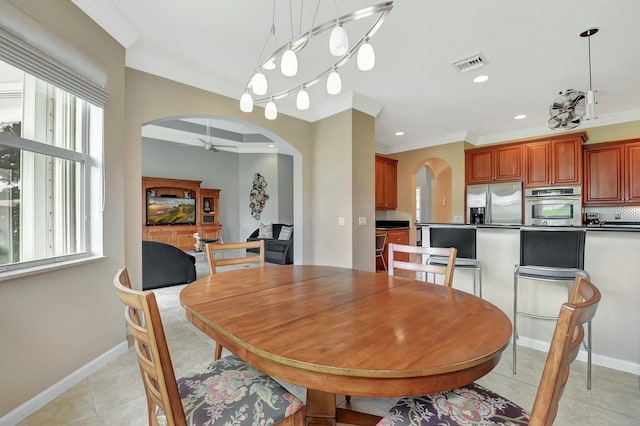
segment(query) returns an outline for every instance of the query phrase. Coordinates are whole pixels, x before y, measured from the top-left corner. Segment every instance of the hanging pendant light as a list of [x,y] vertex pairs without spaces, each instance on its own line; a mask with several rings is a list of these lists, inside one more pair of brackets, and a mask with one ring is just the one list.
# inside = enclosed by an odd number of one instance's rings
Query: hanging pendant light
[[589,75],[589,89],[586,94],[585,120],[592,120],[598,118],[595,111],[596,99],[595,91],[593,91],[592,87],[591,64],[591,56],[590,41],[590,37],[598,32],[600,30],[597,28],[591,28],[580,33],[580,37],[586,37],[588,40],[588,53]]
[[341,84],[341,78],[336,69],[335,69],[330,73],[328,77],[326,86],[328,94],[333,94],[331,95],[339,94],[341,91],[342,82]]
[[[337,6],[338,1],[334,0],[336,11],[336,17],[326,22],[311,27],[307,31],[303,31],[301,19],[299,28],[295,28],[292,4],[294,0],[289,0],[289,19],[291,30],[291,39],[267,55],[263,55],[269,46],[269,42],[275,39],[275,9],[276,1],[272,0],[272,19],[271,26],[258,60],[254,73],[245,86],[245,91],[240,98],[240,109],[244,112],[251,112],[254,105],[264,106],[265,117],[271,121],[277,118],[277,108],[274,101],[296,94],[296,106],[301,112],[310,108],[310,98],[307,90],[314,85],[325,81],[328,94],[336,95],[342,93],[342,82],[338,70],[356,56],[358,57],[358,68],[363,71],[370,70],[375,66],[375,51],[369,43],[370,38],[376,33],[392,9],[394,1],[390,1],[367,7],[341,16]],[[309,59],[306,64],[298,62],[309,58],[306,54],[297,57],[314,39],[320,40],[319,35],[329,33],[329,46],[331,54],[338,57],[332,60],[332,65],[313,68],[322,61]],[[367,29],[361,28],[355,29],[351,36],[358,36],[350,48],[346,26],[352,22],[373,16],[371,25]],[[273,90],[279,81],[267,81],[268,72],[278,67],[285,77],[296,77],[290,80],[291,86]],[[310,77],[299,78],[301,66]],[[326,44],[326,37],[321,41]],[[301,6],[300,17],[303,15]],[[359,33],[364,29],[364,34]]]
[[340,23],[338,22],[331,32],[329,44],[330,52],[333,56],[342,56],[346,54],[348,50],[348,36],[346,31]]
[[258,72],[253,76],[251,85],[254,94],[259,95],[265,95],[267,91],[267,81],[265,76],[262,72]]
[[285,76],[291,77],[296,75],[298,71],[298,62],[297,57],[294,51],[290,48],[284,52],[282,56],[281,63],[281,73]]
[[274,102],[270,99],[265,108],[265,118],[269,120],[275,120],[277,117],[277,108]]
[[296,105],[299,110],[308,110],[310,106],[310,99],[307,91],[306,91],[303,86],[300,91],[298,93],[296,99]]
[[246,112],[252,112],[254,104],[253,103],[253,99],[251,95],[247,92],[246,92],[241,96],[240,103],[240,107],[241,111]]
[[375,53],[372,46],[367,40],[358,48],[357,63],[359,70],[363,71],[367,71],[373,69],[375,65]]

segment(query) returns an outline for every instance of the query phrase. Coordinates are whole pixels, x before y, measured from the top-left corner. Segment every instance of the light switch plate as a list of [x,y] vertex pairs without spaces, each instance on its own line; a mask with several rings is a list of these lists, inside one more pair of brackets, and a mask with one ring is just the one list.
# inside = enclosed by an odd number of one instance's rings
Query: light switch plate
[[367,218],[365,217],[359,217],[358,220],[359,225],[362,226],[367,224]]
[[345,225],[345,218],[343,217],[338,217],[338,225]]

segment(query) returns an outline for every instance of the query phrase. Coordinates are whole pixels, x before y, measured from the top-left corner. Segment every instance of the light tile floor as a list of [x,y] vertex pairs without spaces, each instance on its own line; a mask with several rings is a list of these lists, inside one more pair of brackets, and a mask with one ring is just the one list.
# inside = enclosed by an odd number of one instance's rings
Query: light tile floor
[[[126,353],[66,392],[19,424],[20,426],[55,425],[83,426],[88,425],[147,425],[146,401],[134,351],[131,347]],[[591,391],[586,389],[586,364],[576,360],[563,396],[555,425],[613,425],[622,426],[640,425],[640,377],[598,366],[593,366],[593,382]],[[212,361],[214,342],[186,321],[183,308],[179,304],[178,295],[183,286],[175,286],[155,290],[176,374],[178,376]],[[518,374],[514,376],[511,371],[512,359],[510,348],[506,350],[499,365],[490,373],[478,382],[523,406],[531,409],[546,357],[545,353],[525,348],[518,348]],[[355,410],[382,415],[394,404],[395,398],[369,398],[353,396],[350,407]],[[304,390],[292,386],[291,391],[304,399]],[[206,274],[199,257],[198,275]],[[338,396],[338,404],[342,407],[347,406],[343,397]]]

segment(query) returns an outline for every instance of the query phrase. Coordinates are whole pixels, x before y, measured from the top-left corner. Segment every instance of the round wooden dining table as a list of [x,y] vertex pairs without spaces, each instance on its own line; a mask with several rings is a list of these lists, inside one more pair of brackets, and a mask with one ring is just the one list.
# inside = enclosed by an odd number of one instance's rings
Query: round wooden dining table
[[464,292],[415,279],[337,267],[301,265],[287,265],[238,269],[202,278],[186,286],[179,295],[188,320],[205,333],[252,366],[276,378],[307,388],[306,414],[308,425],[341,423],[372,424],[379,418],[336,408],[335,394],[389,397],[423,394],[451,389],[468,384],[488,373],[496,366],[511,337],[512,327],[508,316],[489,302]]

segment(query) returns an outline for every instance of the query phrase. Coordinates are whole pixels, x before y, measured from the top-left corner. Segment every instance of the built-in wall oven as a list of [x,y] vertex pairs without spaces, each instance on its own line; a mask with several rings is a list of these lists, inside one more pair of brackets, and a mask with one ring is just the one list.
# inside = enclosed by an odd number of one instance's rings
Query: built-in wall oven
[[525,225],[553,226],[580,226],[582,223],[582,198],[580,186],[572,186],[568,187],[550,187],[525,189]]

